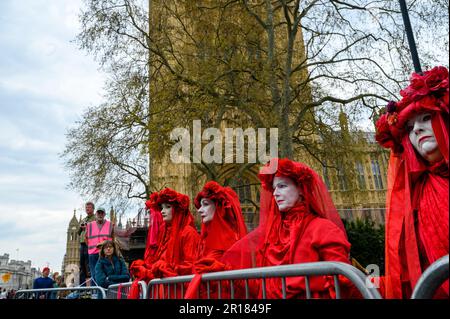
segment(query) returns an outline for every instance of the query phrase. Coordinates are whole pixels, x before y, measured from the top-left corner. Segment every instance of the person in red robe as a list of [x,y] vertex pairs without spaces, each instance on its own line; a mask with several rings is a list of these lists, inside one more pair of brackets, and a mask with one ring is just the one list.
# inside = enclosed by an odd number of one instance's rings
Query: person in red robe
[[[382,146],[391,149],[388,173],[388,188],[386,200],[386,223],[385,254],[386,272],[383,278],[382,292],[386,298],[409,298],[420,276],[428,266],[441,257],[449,253],[449,204],[448,200],[449,184],[449,138],[449,99],[448,70],[444,67],[436,67],[422,74],[412,73],[408,87],[400,91],[402,98],[399,102],[389,101],[385,112],[376,123],[376,140]],[[436,297],[441,298],[449,298],[449,286],[448,279],[438,291]]]
[[[236,269],[271,266],[324,261],[333,261],[349,263],[350,244],[347,239],[345,229],[325,185],[317,173],[304,164],[285,159],[273,159],[270,164],[263,167],[259,175],[262,185],[260,197],[261,201],[260,210],[260,224],[254,231],[237,243],[225,253],[221,261],[232,269]],[[332,298],[336,296],[332,276],[315,276],[310,278],[311,298]],[[286,277],[286,284],[287,298],[306,298],[305,277]],[[280,278],[266,278],[266,299],[282,299],[282,286]],[[252,298],[262,298],[262,286],[259,280],[252,280],[250,290]],[[343,287],[350,287],[350,283],[343,278],[341,282],[342,297],[350,296],[350,293],[345,296],[344,291],[352,291]],[[273,167],[278,168],[274,172]]]
[[[195,227],[193,216],[189,210],[189,197],[183,194],[177,192],[169,188],[166,188],[158,193],[152,193],[147,204],[151,210],[160,212],[162,217],[163,226],[159,233],[157,249],[153,256],[146,261],[135,261],[130,268],[135,278],[148,282],[154,278],[163,278],[191,274],[199,243],[200,237]],[[174,289],[169,297],[166,292],[165,298],[177,298],[182,297],[179,289]]]
[[[190,284],[185,295],[185,299],[198,298],[206,298],[207,294],[205,289],[205,285],[201,285],[201,274],[211,272],[226,270],[220,260],[225,251],[231,247],[235,242],[244,237],[247,233],[247,229],[243,217],[238,196],[232,188],[228,187],[224,187],[213,181],[209,181],[204,186],[201,192],[197,194],[194,203],[202,219],[201,238],[196,260],[194,263],[193,270],[196,275]],[[217,297],[217,287],[213,285],[210,297],[213,298]]]

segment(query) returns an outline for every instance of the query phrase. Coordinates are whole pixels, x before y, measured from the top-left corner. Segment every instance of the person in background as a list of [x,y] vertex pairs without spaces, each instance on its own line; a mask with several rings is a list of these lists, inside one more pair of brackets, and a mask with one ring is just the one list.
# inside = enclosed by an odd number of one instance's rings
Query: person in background
[[[46,289],[53,288],[54,283],[53,279],[49,277],[50,270],[49,267],[44,267],[42,271],[42,276],[38,278],[35,279],[33,283],[33,289]],[[37,293],[36,294],[36,299],[46,299],[50,296],[48,292],[39,292]]]
[[91,277],[94,281],[95,284],[97,280],[95,277],[95,269],[99,256],[99,244],[106,240],[113,240],[113,224],[105,218],[106,211],[103,207],[99,207],[96,211],[95,217],[96,217],[95,221],[89,222],[86,227],[86,231],[85,235],[88,248],[89,260],[89,269],[92,270]]
[[86,227],[88,223],[94,221],[95,219],[94,211],[95,207],[94,203],[89,201],[85,205],[85,211],[87,216],[81,221],[78,233],[80,238],[80,257],[79,261],[80,271],[80,285],[85,286],[87,281],[91,276],[91,272],[89,268],[89,258],[88,247],[86,241]]
[[[60,277],[59,272],[54,272],[51,277],[53,280],[53,288],[59,288],[58,276],[59,277]],[[49,295],[49,299],[57,299],[58,293],[57,291],[52,291]]]
[[98,286],[102,287],[107,289],[109,285],[127,282],[130,280],[130,275],[124,260],[116,244],[111,240],[106,240],[98,245],[99,249],[99,258],[95,268],[95,278],[97,282]]

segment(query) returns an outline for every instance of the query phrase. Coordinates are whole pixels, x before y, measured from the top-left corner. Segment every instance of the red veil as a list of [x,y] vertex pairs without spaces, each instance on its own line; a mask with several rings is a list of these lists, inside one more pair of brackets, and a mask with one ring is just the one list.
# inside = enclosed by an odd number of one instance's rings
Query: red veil
[[[260,201],[260,222],[258,227],[248,235],[226,252],[222,260],[236,269],[244,268],[259,267],[256,263],[256,252],[262,249],[266,243],[270,240],[276,230],[274,225],[278,224],[281,216],[274,198],[273,193],[272,183],[275,176],[282,176],[291,178],[301,190],[304,197],[304,201],[306,208],[315,215],[329,220],[339,228],[347,239],[347,237],[344,226],[325,184],[316,172],[304,164],[292,161],[288,159],[279,159],[275,158],[262,168],[258,176],[261,180]],[[276,167],[276,172],[273,172],[273,167]]]
[[[134,261],[130,268],[135,277],[148,281],[153,278],[153,275],[150,270],[155,267],[155,263],[164,259],[165,265],[180,265],[185,261],[181,259],[183,254],[181,250],[179,237],[186,227],[190,227],[195,230],[194,218],[189,210],[189,197],[169,188],[166,188],[159,192],[152,193],[149,200],[146,201],[146,206],[153,215],[153,228],[149,228],[149,233],[144,261],[140,260]],[[166,223],[162,221],[161,212],[161,204],[167,203],[172,205],[172,213],[173,215],[171,223]],[[166,269],[166,275],[177,275],[173,271],[172,267],[164,267],[161,263],[157,265],[165,269],[160,269],[163,274]],[[195,237],[192,244],[196,246],[198,242]],[[152,245],[151,249],[148,248]]]
[[151,207],[156,210],[159,209],[161,212],[161,204],[166,203],[172,205],[172,213],[173,215],[171,223],[164,223],[165,227],[162,235],[160,244],[155,255],[160,257],[164,252],[166,262],[178,265],[184,261],[180,259],[182,255],[180,251],[180,242],[179,237],[184,228],[189,226],[195,230],[194,219],[189,209],[189,203],[190,201],[188,196],[177,192],[170,188],[166,188],[151,198]]
[[201,232],[202,246],[198,258],[208,257],[209,253],[215,251],[221,251],[222,254],[238,240],[247,234],[247,229],[243,217],[238,196],[232,188],[228,187],[223,187],[214,181],[209,181],[204,186],[201,192],[197,194],[194,203],[197,209],[202,205],[200,203],[202,198],[206,198],[212,200],[216,206],[214,217],[211,222],[206,224],[202,223]]
[[[376,125],[377,129],[376,137],[378,144],[391,149],[391,153],[388,172],[388,187],[386,199],[386,272],[384,280],[384,293],[387,298],[409,298],[413,288],[424,270],[432,263],[449,252],[449,218],[448,214],[449,168],[449,141],[448,137],[449,125],[449,103],[448,70],[443,67],[436,67],[421,74],[413,73],[408,87],[400,92],[402,99],[398,102],[389,102],[386,113],[381,116]],[[444,159],[432,165],[425,161],[415,150],[411,143],[405,127],[408,120],[415,115],[424,112],[430,113],[432,117],[431,122],[438,146]],[[439,295],[448,297],[448,280]]]
[[[203,273],[220,271],[225,270],[225,265],[219,262],[224,252],[232,246],[235,242],[244,237],[247,233],[247,229],[243,217],[238,196],[232,188],[228,187],[223,187],[214,181],[208,181],[195,198],[194,203],[197,209],[201,207],[201,199],[206,198],[212,200],[216,207],[213,219],[207,224],[202,223],[201,234],[201,241],[196,262],[194,264],[194,271],[197,275],[193,279],[186,292],[185,297],[187,299],[197,298],[201,283],[201,274]],[[212,296],[218,294],[213,287]],[[200,298],[205,296],[203,289]]]
[[[147,210],[149,213],[149,226],[147,235],[146,246],[144,256],[144,260],[147,264],[151,264],[154,257],[156,253],[158,246],[158,236],[160,232],[163,228],[163,221],[161,211],[150,208],[150,201],[147,201],[146,204]],[[148,202],[148,207],[147,205]]]
[[[303,237],[315,232],[315,238],[324,238],[324,242],[328,242],[328,250],[320,253],[322,260],[331,260],[349,263],[349,251],[350,247],[343,224],[324,183],[318,174],[306,165],[286,159],[272,159],[270,163],[262,168],[259,175],[262,184],[260,198],[260,224],[255,230],[231,247],[224,255],[221,261],[233,269],[237,269],[287,264],[311,260],[319,262],[319,258],[314,251],[315,247],[308,246],[311,238]],[[273,193],[272,183],[275,176],[287,177],[293,180],[300,189],[304,198],[302,202],[283,215],[284,221],[274,198]],[[296,298],[301,297],[305,286],[304,279],[288,278],[288,298]],[[311,281],[311,290],[322,291],[314,296],[329,298],[328,290],[323,294],[325,287],[330,287],[330,293],[334,284],[329,284],[328,278],[321,277]],[[275,298],[281,297],[281,285],[278,279],[267,279],[268,298]],[[257,290],[259,283],[254,282],[252,296],[260,296]],[[299,259],[297,247],[301,247],[306,254]],[[287,234],[280,225],[288,226],[290,230]],[[329,234],[326,230],[330,230]]]

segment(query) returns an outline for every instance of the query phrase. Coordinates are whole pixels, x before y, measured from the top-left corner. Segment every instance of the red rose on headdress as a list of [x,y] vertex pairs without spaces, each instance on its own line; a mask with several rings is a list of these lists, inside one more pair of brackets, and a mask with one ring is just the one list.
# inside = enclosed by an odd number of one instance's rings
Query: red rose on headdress
[[[288,159],[278,159],[278,166],[276,174],[264,174],[264,166],[258,176],[263,186],[266,190],[273,191],[273,180],[275,176],[282,176],[291,178],[297,185],[306,184],[310,182],[313,177],[311,169],[308,167],[292,161]],[[265,167],[269,167],[268,163]]]
[[207,198],[215,202],[216,205],[220,205],[223,207],[230,207],[230,202],[229,197],[237,197],[236,193],[229,187],[223,187],[215,181],[208,181],[204,186],[202,190],[196,197],[194,201],[194,205],[198,208],[202,205],[200,202],[202,198]]
[[168,203],[172,205],[177,206],[183,210],[187,210],[189,207],[189,196],[179,193],[174,190],[169,188],[166,188],[159,192],[155,192],[150,195],[150,199],[146,201],[146,205],[147,209],[161,210],[161,205],[164,203]]
[[375,138],[378,143],[383,147],[392,149],[395,152],[401,152],[402,147],[398,139],[394,134],[399,132],[393,125],[389,123],[389,118],[388,120],[389,114],[387,113],[381,116],[376,123],[376,133]]
[[430,71],[427,74],[425,81],[426,86],[431,90],[429,91],[438,91],[444,89],[444,90],[448,88],[448,70],[444,67],[440,66],[434,68]]
[[448,70],[444,67],[436,67],[429,71],[425,71],[422,75],[415,73],[411,74],[410,84],[408,87],[400,91],[401,96],[405,97],[412,101],[416,101],[427,95],[433,94],[437,96],[443,95],[448,88]]
[[160,206],[164,203],[167,203],[172,205],[177,206],[183,210],[187,210],[189,207],[189,197],[186,195],[179,193],[174,190],[169,188],[166,188],[159,192],[157,204]]
[[155,192],[151,194],[149,200],[146,201],[145,205],[148,210],[153,209],[159,210],[161,209],[158,204],[158,192]]

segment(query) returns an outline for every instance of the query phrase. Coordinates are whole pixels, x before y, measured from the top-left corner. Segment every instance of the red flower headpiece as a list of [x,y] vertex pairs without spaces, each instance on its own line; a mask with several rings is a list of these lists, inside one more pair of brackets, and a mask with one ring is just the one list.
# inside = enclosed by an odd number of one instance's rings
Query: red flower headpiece
[[305,165],[297,163],[286,158],[284,159],[278,159],[278,165],[276,173],[266,173],[270,166],[269,163],[264,166],[258,176],[261,181],[263,188],[269,191],[273,191],[273,180],[275,176],[281,177],[279,176],[287,177],[291,178],[297,185],[308,185],[311,181],[313,177],[313,174],[311,169]]
[[177,192],[174,189],[166,188],[159,192],[155,192],[150,195],[150,199],[146,201],[146,208],[151,209],[161,210],[161,206],[164,202],[178,207],[182,210],[188,210],[190,201],[188,196]]
[[381,116],[376,124],[376,139],[379,144],[386,148],[390,148],[396,153],[400,153],[404,150],[401,144],[401,138],[406,132],[405,125],[410,118],[416,114],[423,112],[435,112],[444,111],[448,112],[449,90],[448,71],[445,67],[439,66],[432,69],[421,74],[413,73],[410,79],[410,85],[400,92],[402,99],[398,102],[390,101],[386,108],[386,113]]
[[214,201],[216,205],[220,205],[225,208],[231,207],[230,198],[237,198],[237,195],[234,190],[229,187],[223,187],[215,181],[208,181],[204,186],[201,192],[198,193],[194,201],[194,204],[197,209],[201,207],[201,199],[206,198]]

